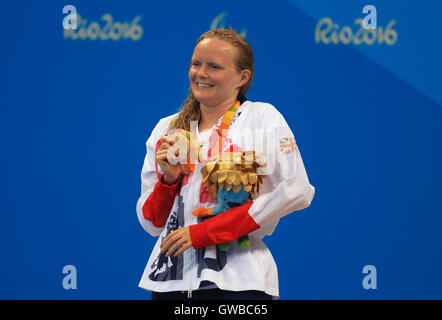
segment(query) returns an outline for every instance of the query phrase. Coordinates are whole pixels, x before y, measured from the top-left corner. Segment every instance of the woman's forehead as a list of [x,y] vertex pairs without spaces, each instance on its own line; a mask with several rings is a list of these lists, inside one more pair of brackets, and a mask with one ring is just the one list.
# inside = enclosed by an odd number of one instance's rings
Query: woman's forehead
[[200,60],[216,60],[226,62],[233,61],[235,47],[229,43],[225,41],[219,39],[213,38],[207,38],[198,43],[194,50],[192,58]]

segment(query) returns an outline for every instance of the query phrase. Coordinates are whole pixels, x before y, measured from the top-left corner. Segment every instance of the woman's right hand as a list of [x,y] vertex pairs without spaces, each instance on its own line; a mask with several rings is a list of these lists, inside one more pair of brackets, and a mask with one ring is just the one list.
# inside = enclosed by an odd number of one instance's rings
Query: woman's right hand
[[156,160],[164,174],[163,178],[163,182],[167,183],[169,185],[175,184],[178,180],[181,174],[180,168],[178,163],[174,164],[171,164],[168,159],[176,159],[177,153],[178,151],[174,149],[173,145],[173,141],[170,141],[167,135],[164,135],[161,139],[162,144],[156,153]]

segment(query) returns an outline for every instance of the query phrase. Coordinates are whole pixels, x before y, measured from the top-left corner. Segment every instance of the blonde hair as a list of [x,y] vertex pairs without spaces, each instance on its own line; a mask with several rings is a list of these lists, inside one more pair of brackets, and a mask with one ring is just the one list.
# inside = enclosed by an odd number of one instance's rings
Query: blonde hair
[[[249,43],[246,39],[231,28],[227,29],[222,28],[211,30],[201,35],[196,43],[195,47],[203,40],[207,38],[214,38],[225,41],[237,48],[234,60],[234,64],[238,72],[247,69],[250,71],[251,75],[247,83],[241,87],[238,93],[237,99],[243,102],[253,79],[254,71],[254,55]],[[201,115],[200,108],[200,104],[194,96],[190,88],[189,89],[189,93],[180,110],[179,114],[171,123],[169,127],[171,129],[181,129],[190,130],[190,121],[199,121]]]

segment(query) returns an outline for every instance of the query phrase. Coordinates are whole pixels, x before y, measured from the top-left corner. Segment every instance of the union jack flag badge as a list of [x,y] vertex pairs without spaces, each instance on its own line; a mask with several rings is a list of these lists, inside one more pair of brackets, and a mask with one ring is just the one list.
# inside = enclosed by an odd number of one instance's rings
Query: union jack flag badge
[[282,154],[288,154],[294,152],[296,147],[297,147],[296,144],[294,137],[288,137],[286,138],[279,138],[280,144],[280,150]]

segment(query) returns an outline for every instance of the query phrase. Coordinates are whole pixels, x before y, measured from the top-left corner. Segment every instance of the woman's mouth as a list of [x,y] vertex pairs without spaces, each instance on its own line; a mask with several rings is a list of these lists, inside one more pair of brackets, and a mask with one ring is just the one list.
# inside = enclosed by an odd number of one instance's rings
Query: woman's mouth
[[197,82],[197,86],[200,88],[211,88],[215,86],[211,84],[209,84],[199,82]]

